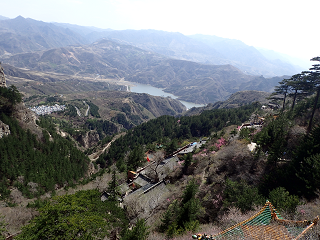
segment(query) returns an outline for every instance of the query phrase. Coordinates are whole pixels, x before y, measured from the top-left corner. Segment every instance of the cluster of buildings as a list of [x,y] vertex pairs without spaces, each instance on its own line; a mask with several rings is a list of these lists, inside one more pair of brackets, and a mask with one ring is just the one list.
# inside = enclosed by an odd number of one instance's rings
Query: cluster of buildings
[[52,106],[42,105],[43,106],[38,106],[30,108],[30,110],[31,110],[37,114],[38,115],[42,115],[51,114],[52,112],[63,111],[66,109],[65,105],[60,105],[56,104]]

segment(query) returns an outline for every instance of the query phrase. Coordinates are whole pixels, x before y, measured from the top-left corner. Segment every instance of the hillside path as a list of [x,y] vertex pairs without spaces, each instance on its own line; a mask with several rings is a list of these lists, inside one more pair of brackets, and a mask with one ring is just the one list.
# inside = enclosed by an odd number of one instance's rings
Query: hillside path
[[76,109],[78,116],[81,117],[81,113],[79,109],[75,106],[74,106]]
[[89,116],[88,115],[90,109],[90,105],[89,105],[84,101],[82,102],[89,107],[87,109],[85,115],[85,116]]
[[107,145],[102,148],[104,149],[101,149],[96,152],[95,152],[90,155],[88,155],[89,159],[92,161],[94,161],[98,159],[100,155],[104,153],[111,145],[113,142],[121,136],[125,135],[125,133],[121,133],[121,134],[116,135]]

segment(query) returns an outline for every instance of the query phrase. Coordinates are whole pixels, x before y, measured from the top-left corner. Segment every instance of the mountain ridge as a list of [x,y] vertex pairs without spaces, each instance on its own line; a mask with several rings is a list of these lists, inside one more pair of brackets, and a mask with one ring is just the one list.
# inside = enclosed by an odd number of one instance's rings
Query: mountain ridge
[[11,19],[10,18],[0,15],[0,21],[5,20]]
[[277,77],[270,79],[266,79],[261,76],[246,75],[242,71],[231,65],[209,65],[188,61],[167,58],[161,55],[146,51],[133,46],[120,44],[109,40],[104,39],[90,45],[52,49],[33,53],[24,53],[5,58],[3,62],[17,67],[46,72],[54,72],[71,75],[87,76],[94,78],[98,75],[105,78],[122,79],[127,81],[148,84],[160,88],[177,96],[182,100],[198,103],[206,103],[224,100],[233,93],[242,90],[259,90],[272,91],[277,82],[282,81],[281,77]]
[[228,39],[214,36],[202,35],[196,35],[186,36],[180,33],[160,31],[156,30],[114,30],[112,31],[106,31],[92,32],[86,36],[89,41],[96,41],[102,38],[106,38],[115,41],[132,45],[148,51],[152,51],[172,58],[191,61],[208,64],[218,65],[231,64],[245,72],[252,75],[259,75],[272,76],[288,74],[293,74],[298,70],[288,63],[276,61],[268,59],[254,47],[246,45],[241,40]]
[[51,48],[61,47],[69,45],[80,45],[88,43],[82,36],[77,33],[65,28],[59,27],[51,23],[47,23],[20,16],[13,19],[9,19],[0,21],[0,55],[7,55],[19,53],[24,52],[29,52],[48,49]]
[[207,64],[221,65],[230,64],[251,75],[263,75],[268,77],[279,75],[289,75],[297,72],[296,68],[288,63],[281,62],[268,59],[256,49],[245,44],[239,40],[228,39],[214,36],[200,35],[194,35],[188,36],[178,33],[154,30],[123,30],[101,29],[93,27],[86,27],[73,24],[63,23],[48,23],[19,16],[13,19],[8,19],[0,21],[0,55],[14,54],[25,52],[29,52],[73,45],[80,45],[92,43],[103,38],[105,38],[122,43],[133,45],[147,51],[152,51],[165,56],[182,60],[192,61]]

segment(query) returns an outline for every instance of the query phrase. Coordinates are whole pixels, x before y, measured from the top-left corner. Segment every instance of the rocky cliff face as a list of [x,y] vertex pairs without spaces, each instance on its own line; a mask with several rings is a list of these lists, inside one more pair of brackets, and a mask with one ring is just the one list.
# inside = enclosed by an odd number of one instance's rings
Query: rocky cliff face
[[0,63],[0,87],[6,87],[6,81],[3,67],[2,67]]
[[25,103],[20,103],[14,106],[13,117],[18,120],[18,121],[20,125],[23,129],[29,129],[31,132],[32,133],[36,135],[38,139],[41,139],[42,137],[42,130],[36,123],[37,118],[36,114],[29,109],[23,104]]
[[82,146],[86,148],[90,148],[97,144],[99,141],[100,140],[99,135],[96,131],[89,131],[91,132],[87,132],[84,134],[79,136],[79,138],[77,140]]
[[8,125],[4,124],[0,119],[0,139],[4,136],[6,136],[10,134],[10,130]]

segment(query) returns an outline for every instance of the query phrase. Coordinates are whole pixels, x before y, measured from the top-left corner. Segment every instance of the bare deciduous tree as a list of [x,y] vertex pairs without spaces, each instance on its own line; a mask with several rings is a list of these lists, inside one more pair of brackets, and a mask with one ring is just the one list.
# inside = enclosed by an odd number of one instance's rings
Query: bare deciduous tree
[[153,154],[153,158],[152,159],[153,163],[149,166],[149,170],[147,174],[148,174],[151,179],[153,179],[154,182],[158,182],[159,180],[159,167],[162,162],[163,162],[164,158],[164,152],[162,151],[158,151]]
[[144,212],[144,210],[139,201],[137,201],[137,199],[133,197],[125,200],[125,203],[127,214],[129,218],[129,219],[133,219],[138,217],[138,216]]

